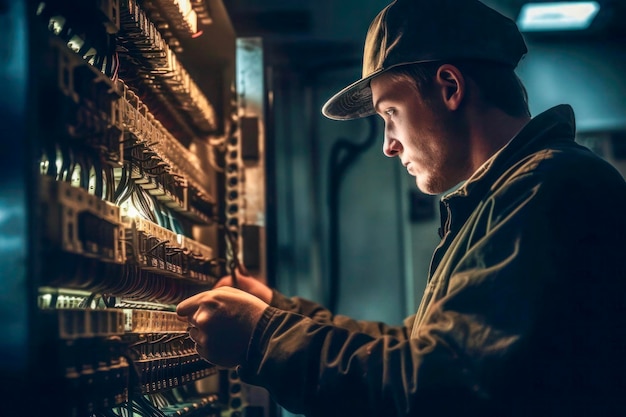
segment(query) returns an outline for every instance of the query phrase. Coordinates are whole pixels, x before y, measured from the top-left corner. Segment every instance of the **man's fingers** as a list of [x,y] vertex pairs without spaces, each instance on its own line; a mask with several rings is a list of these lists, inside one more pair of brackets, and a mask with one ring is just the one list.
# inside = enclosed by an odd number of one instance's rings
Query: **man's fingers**
[[176,309],[176,312],[179,317],[187,319],[187,317],[191,316],[194,313],[198,306],[195,302],[191,302],[190,300],[185,300],[179,304],[178,305]]
[[203,292],[190,297],[182,301],[177,305],[176,310],[177,315],[186,319],[189,316],[193,315],[199,306],[199,302],[203,295]]
[[220,293],[237,292],[241,291],[227,286],[217,288],[197,294],[180,302],[177,306],[176,312],[180,320],[185,321],[197,314],[199,309],[203,306],[211,308],[217,306],[216,298]]
[[233,300],[238,300],[238,296],[244,295],[249,296],[246,292],[240,290],[229,286],[225,286],[200,293],[182,301],[176,306],[177,319],[184,322],[188,322],[196,325],[202,322],[203,316],[223,303],[233,302]]
[[225,286],[232,286],[232,277],[230,276],[223,276],[214,286],[214,288],[217,288]]
[[197,328],[193,326],[188,329],[188,333],[191,339],[197,344],[198,344],[200,340],[201,334],[198,328]]

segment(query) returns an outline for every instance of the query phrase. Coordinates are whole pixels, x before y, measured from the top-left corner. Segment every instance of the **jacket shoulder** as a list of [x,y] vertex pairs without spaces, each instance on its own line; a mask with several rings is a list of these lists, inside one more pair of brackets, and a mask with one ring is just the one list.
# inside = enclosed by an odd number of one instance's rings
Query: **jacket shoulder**
[[541,149],[527,155],[511,165],[493,184],[492,191],[506,187],[517,180],[523,178],[547,187],[561,187],[570,185],[576,188],[581,192],[598,192],[598,190],[607,188],[626,193],[626,184],[622,175],[613,165],[589,149],[570,140],[556,143],[552,146]]

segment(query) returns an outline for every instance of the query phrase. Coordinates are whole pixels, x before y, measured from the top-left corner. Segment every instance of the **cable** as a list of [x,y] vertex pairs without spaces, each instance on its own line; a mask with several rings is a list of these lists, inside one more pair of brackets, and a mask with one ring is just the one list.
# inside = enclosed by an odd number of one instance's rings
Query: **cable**
[[152,203],[153,207],[152,211],[156,219],[156,223],[160,226],[169,230],[172,230],[169,226],[169,221],[166,216],[164,216],[162,212],[158,206],[159,206],[159,204],[155,196],[150,195],[150,199]]
[[102,164],[100,158],[96,156],[91,164],[90,172],[93,169],[95,178],[94,193],[99,199],[104,199],[103,193],[104,183],[104,176]]
[[111,77],[113,82],[115,82],[118,80],[119,76],[120,61],[118,52],[116,51],[114,54],[114,60],[115,62],[114,69],[113,73]]
[[122,170],[120,181],[115,189],[114,196],[114,202],[119,205],[127,200],[131,196],[132,192],[130,177],[130,172],[132,169],[131,163],[124,163]]
[[54,162],[56,168],[56,160],[61,159],[61,166],[57,173],[57,180],[62,181],[71,182],[73,172],[75,168],[75,163],[72,157],[72,153],[66,145],[57,145],[56,155]]
[[233,287],[237,289],[238,285],[236,272],[238,269],[240,273],[244,275],[249,275],[244,265],[240,262],[238,252],[238,246],[236,238],[232,233],[227,226],[222,226],[225,230],[227,245],[231,258],[228,264]]
[[150,200],[146,198],[144,190],[139,186],[135,184],[132,185],[133,191],[131,197],[131,201],[137,210],[147,219],[153,222],[153,223],[157,223],[157,219],[154,212],[154,207],[151,207],[149,203]]
[[56,161],[57,153],[56,146],[52,143],[47,143],[44,149],[44,155],[48,162],[45,173],[47,175],[54,178],[57,178],[57,168]]
[[110,202],[115,202],[115,190],[114,171],[112,166],[107,164],[105,170],[104,168],[104,173],[106,185],[105,199]]
[[80,175],[79,177],[80,187],[88,191],[89,191],[89,178],[91,169],[91,164],[88,164],[88,162],[82,154],[79,155],[74,158],[78,161],[77,162],[80,167]]
[[209,148],[208,161],[211,166],[216,172],[220,173],[224,173],[225,171],[224,167],[218,165],[217,158],[215,154],[215,150],[218,148],[214,146]]
[[149,412],[148,416],[153,417],[168,417],[164,413],[155,406],[148,401],[143,395],[139,395],[134,399],[134,403],[140,407],[139,411],[144,412]]
[[184,234],[184,232],[182,229],[182,227],[179,222],[173,214],[171,209],[165,209],[166,213],[169,219],[170,224],[172,227],[172,231],[179,234]]
[[79,304],[79,308],[81,308],[85,309],[90,308],[90,307],[96,296],[96,293],[91,292],[89,296],[83,299]]

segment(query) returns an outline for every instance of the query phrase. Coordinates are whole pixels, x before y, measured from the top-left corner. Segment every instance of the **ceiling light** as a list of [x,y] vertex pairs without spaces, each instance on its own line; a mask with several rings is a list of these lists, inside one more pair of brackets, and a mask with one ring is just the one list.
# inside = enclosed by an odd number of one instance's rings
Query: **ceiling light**
[[517,23],[521,31],[547,31],[570,30],[583,30],[588,28],[600,9],[600,5],[594,1],[571,1],[569,2],[528,3],[523,6],[518,17]]

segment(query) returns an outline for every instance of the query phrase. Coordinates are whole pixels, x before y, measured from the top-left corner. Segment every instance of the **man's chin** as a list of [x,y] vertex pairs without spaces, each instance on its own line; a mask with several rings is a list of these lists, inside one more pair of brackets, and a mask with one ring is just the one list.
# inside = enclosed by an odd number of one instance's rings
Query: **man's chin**
[[422,177],[416,176],[415,178],[415,182],[418,189],[423,193],[429,195],[433,195],[438,194],[442,191],[439,191],[439,187],[427,179]]

